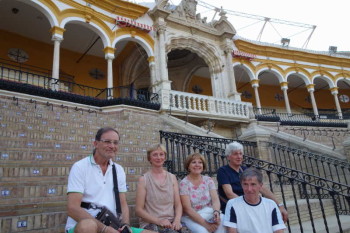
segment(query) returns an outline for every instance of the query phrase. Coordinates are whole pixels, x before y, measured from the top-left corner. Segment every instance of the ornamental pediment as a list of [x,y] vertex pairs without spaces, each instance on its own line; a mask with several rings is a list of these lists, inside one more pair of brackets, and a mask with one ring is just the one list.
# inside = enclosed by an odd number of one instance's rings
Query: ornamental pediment
[[171,13],[165,17],[165,21],[170,21],[175,23],[181,25],[191,28],[192,34],[194,28],[203,32],[217,36],[225,35],[225,37],[232,38],[236,33],[236,31],[232,25],[227,19],[226,14],[222,9],[220,15],[220,19],[208,22],[206,17],[202,17],[200,13],[197,13],[197,0],[182,0],[178,6],[170,5],[167,0],[163,0],[158,2],[157,9],[153,9],[152,12],[153,15],[161,15],[156,13],[158,11],[165,11]]

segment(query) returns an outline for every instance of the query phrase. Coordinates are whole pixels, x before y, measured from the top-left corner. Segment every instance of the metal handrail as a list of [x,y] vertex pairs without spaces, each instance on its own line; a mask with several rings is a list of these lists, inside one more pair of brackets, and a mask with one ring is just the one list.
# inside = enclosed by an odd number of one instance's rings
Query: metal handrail
[[[309,173],[316,174],[321,177],[328,178],[340,183],[348,185],[350,181],[348,177],[350,177],[350,163],[345,160],[338,159],[327,156],[289,147],[270,142],[267,143],[273,154],[273,162],[277,164],[284,164],[284,165],[299,171]],[[236,141],[242,144],[244,148],[251,147],[257,147],[257,143],[231,139],[203,136],[180,133],[171,133],[175,139],[185,143],[187,139],[193,140],[196,144],[201,143],[220,148],[226,148],[226,145],[234,141]],[[165,134],[168,132],[160,131],[161,134]],[[250,149],[248,154],[252,154],[251,149]],[[246,154],[249,151],[245,151]]]

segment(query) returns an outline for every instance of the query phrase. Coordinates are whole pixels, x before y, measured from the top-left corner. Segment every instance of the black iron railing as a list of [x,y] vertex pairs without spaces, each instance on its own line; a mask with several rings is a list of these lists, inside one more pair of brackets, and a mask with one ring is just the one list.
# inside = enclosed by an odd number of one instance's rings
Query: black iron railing
[[347,127],[347,117],[339,117],[337,113],[319,114],[321,115],[316,116],[312,113],[295,114],[285,113],[277,113],[275,109],[257,108],[253,108],[253,112],[255,116],[255,118],[259,121],[280,122],[281,125],[304,126],[332,127]]
[[[350,215],[350,186],[338,183],[332,180],[320,177],[315,174],[311,174],[255,158],[257,150],[256,145],[248,142],[244,144],[244,151],[251,151],[255,154],[244,154],[245,165],[249,166],[253,166],[261,170],[267,178],[271,190],[282,199],[289,213],[289,219],[287,223],[289,232],[304,232],[306,228],[311,228],[313,232],[320,230],[327,232],[344,232],[343,228],[344,224],[343,215]],[[183,162],[190,153],[197,152],[202,153],[205,157],[208,163],[208,168],[205,174],[211,175],[215,175],[217,168],[227,163],[224,153],[224,148],[219,148],[210,144],[210,138],[208,142],[202,142],[195,136],[190,137],[183,135],[160,131],[161,142],[166,145],[168,157],[167,169],[179,177],[185,176],[186,172],[183,168]],[[335,226],[330,224],[330,220],[336,222]],[[246,149],[250,147],[255,149]]]
[[[268,142],[268,146],[271,153],[272,162],[290,168],[303,172],[313,174],[326,179],[329,179],[342,184],[349,185],[350,180],[350,163],[345,160],[338,159],[331,157],[285,146],[274,143]],[[230,139],[194,135],[179,133],[171,133],[173,139],[178,141],[182,146],[188,147],[190,141],[195,147],[197,144],[199,149],[205,144],[212,147],[223,149],[225,149],[227,144],[231,143],[233,141],[237,141],[243,145],[244,153],[256,157],[257,153],[257,146],[256,142],[243,141]],[[161,134],[167,134],[167,132],[160,131]]]
[[269,146],[272,151],[273,162],[280,165],[292,168],[296,170],[301,171],[312,174],[344,184],[348,185],[350,176],[350,164],[346,160],[342,160],[326,156],[305,151],[276,144],[277,143],[269,143]]
[[346,128],[347,129],[341,128],[334,128],[312,127],[293,127],[295,126],[288,127],[286,126],[278,129],[286,133],[290,133],[297,136],[302,137],[304,142],[307,139],[318,141],[322,141],[323,144],[328,146],[332,146],[334,151],[337,147],[338,146],[342,146],[342,143],[344,139],[345,138],[350,134],[350,130]]
[[105,106],[122,104],[154,109],[159,109],[160,105],[159,101],[158,94],[150,92],[146,90],[139,90],[135,89],[131,86],[125,86],[101,89],[75,83],[70,81],[54,79],[44,73],[30,70],[8,65],[0,62],[0,89],[47,97],[57,99],[96,106]]

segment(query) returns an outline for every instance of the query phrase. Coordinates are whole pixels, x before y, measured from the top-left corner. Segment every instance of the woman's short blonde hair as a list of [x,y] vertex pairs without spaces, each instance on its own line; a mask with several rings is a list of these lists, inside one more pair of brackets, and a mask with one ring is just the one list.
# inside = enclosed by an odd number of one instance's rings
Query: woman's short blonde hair
[[162,144],[158,143],[158,144],[151,145],[147,150],[147,160],[150,161],[150,156],[153,151],[160,149],[165,153],[165,158],[167,155],[167,154],[165,146]]
[[203,165],[203,172],[206,169],[207,165],[206,161],[203,155],[199,153],[194,153],[190,155],[189,155],[184,162],[184,169],[185,167],[186,171],[189,171],[189,169],[188,169],[190,164],[193,160],[198,158],[202,161]]

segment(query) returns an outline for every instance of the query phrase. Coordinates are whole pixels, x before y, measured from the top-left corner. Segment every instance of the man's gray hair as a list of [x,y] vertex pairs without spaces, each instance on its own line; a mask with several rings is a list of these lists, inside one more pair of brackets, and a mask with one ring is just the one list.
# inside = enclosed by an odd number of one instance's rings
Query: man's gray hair
[[229,144],[227,146],[225,150],[225,156],[229,156],[230,155],[235,151],[240,150],[243,154],[243,145],[241,143],[234,141]]
[[263,176],[260,170],[257,169],[253,167],[251,167],[247,169],[243,171],[243,172],[240,177],[240,181],[242,184],[242,181],[248,178],[256,177],[259,183],[262,184],[263,182]]

